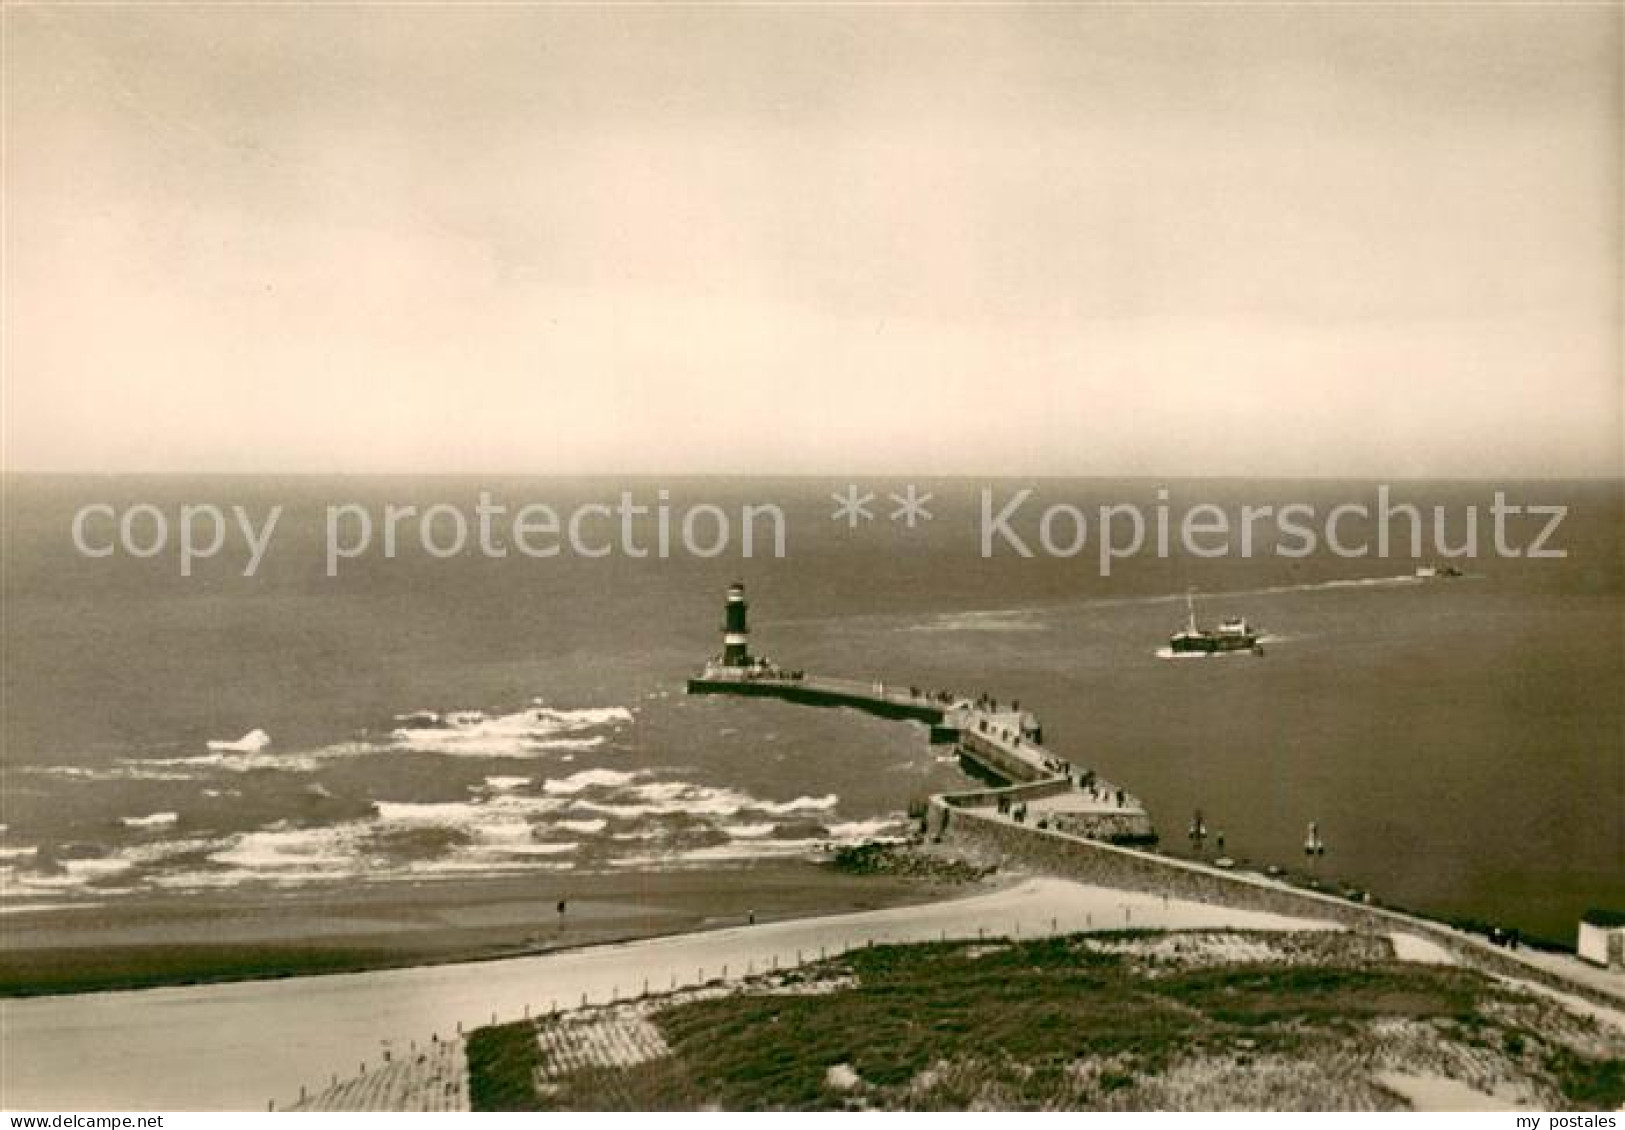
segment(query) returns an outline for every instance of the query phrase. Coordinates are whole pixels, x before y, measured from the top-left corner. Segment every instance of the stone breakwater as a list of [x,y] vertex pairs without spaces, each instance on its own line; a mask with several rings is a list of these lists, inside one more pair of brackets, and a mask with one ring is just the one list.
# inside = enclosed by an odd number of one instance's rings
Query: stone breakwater
[[929,725],[933,744],[954,744],[959,755],[996,785],[933,797],[933,807],[985,810],[1015,824],[1056,830],[1115,843],[1148,844],[1157,839],[1148,813],[1133,794],[1046,747],[1038,718],[1015,703],[1003,704],[985,695],[972,698],[947,692],[806,675],[744,669],[738,672],[712,671],[688,680],[689,694],[722,694],[773,698],[804,705],[853,708],[881,717],[915,721]]
[[1244,910],[1332,922],[1352,930],[1371,933],[1408,933],[1437,943],[1458,960],[1489,972],[1561,990],[1616,1010],[1625,999],[1625,982],[1604,987],[1592,979],[1582,980],[1525,955],[1498,948],[1485,939],[1432,920],[1288,885],[1261,875],[1223,870],[1198,863],[1076,836],[1059,830],[1017,825],[982,810],[967,810],[940,794],[931,798],[927,819],[928,833],[940,842],[956,845],[973,854],[996,854],[1000,859],[1017,860],[1030,871],[1103,887]]

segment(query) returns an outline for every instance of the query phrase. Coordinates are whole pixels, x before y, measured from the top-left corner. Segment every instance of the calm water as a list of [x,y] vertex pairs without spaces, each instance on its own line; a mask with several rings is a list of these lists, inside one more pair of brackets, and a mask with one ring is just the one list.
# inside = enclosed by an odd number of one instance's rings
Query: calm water
[[[715,648],[722,589],[737,576],[750,585],[757,650],[804,669],[1015,697],[1039,712],[1057,750],[1132,787],[1149,805],[1171,847],[1198,805],[1236,856],[1295,865],[1305,824],[1317,819],[1330,847],[1321,869],[1411,907],[1494,918],[1562,938],[1587,905],[1625,905],[1625,529],[1619,484],[1511,485],[1514,498],[1571,506],[1558,538],[1567,561],[1474,560],[1461,580],[1412,582],[1410,560],[1134,558],[1101,579],[1091,551],[1073,560],[977,556],[975,483],[931,482],[936,520],[910,533],[883,519],[854,531],[828,519],[828,493],[844,481],[690,481],[673,486],[673,504],[775,502],[789,514],[788,559],[430,558],[410,538],[398,558],[347,562],[336,580],[324,576],[322,509],[331,502],[472,503],[482,487],[506,504],[611,501],[626,488],[653,502],[656,484],[632,481],[8,479],[4,536],[4,798],[0,898],[6,909],[89,900],[111,917],[137,900],[255,884],[335,884],[492,872],[724,866],[897,829],[909,800],[963,779],[911,729],[843,713],[682,696],[682,679]],[[67,526],[82,503],[287,505],[260,575],[243,579],[238,549],[181,579],[174,558],[87,560],[73,552]],[[1191,662],[1157,659],[1191,585],[1205,593],[1204,618],[1241,613],[1270,630],[1268,656]],[[1176,502],[1371,502],[1371,484],[1168,483]],[[1041,483],[1037,504],[1151,500],[1156,483]],[[1400,495],[1430,505],[1488,504],[1487,486],[1409,484]],[[260,752],[207,750],[256,728],[273,740]]]

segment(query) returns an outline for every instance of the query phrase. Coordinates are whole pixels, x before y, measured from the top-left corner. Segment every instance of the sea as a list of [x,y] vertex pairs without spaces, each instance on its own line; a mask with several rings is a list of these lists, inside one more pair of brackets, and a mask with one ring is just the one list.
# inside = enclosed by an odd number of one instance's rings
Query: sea
[[[836,710],[686,695],[684,681],[718,650],[723,596],[734,580],[748,586],[753,649],[787,668],[1018,701],[1041,718],[1048,744],[1139,795],[1169,852],[1192,853],[1186,831],[1197,810],[1222,852],[1248,866],[1309,870],[1388,903],[1572,942],[1577,919],[1590,906],[1625,908],[1625,486],[1617,481],[1393,483],[1391,499],[1444,509],[1458,541],[1466,509],[1478,510],[1479,554],[1457,560],[1463,576],[1424,579],[1400,525],[1387,557],[1281,553],[1267,529],[1249,554],[1146,549],[1101,569],[1094,526],[1101,505],[1374,505],[1379,483],[1045,479],[561,479],[523,477],[8,477],[4,479],[0,910],[9,915],[94,906],[99,921],[204,891],[351,891],[385,882],[747,868],[764,859],[821,859],[836,845],[908,833],[911,804],[964,782],[964,769],[918,727]],[[623,541],[614,518],[589,508],[581,527],[594,554],[446,551],[453,520],[443,511],[427,548],[409,517],[390,556],[381,543],[385,507],[454,508],[471,520],[482,500],[511,518],[522,506],[669,508],[675,537],[659,554],[653,512]],[[239,506],[256,520],[284,508],[254,576],[236,531],[183,576],[174,529],[185,506]],[[1567,509],[1549,544],[1565,557],[1501,556],[1493,551],[1489,509],[1495,494]],[[1204,622],[1241,615],[1265,630],[1264,655],[1170,659],[1167,637],[1183,625],[1191,591]],[[74,546],[73,523],[85,506],[106,504],[84,527],[95,549],[115,535],[115,518],[142,504],[166,516],[170,538],[150,556],[87,556]],[[373,522],[375,544],[329,568],[331,508]],[[997,506],[1030,489],[1016,520],[1033,556],[998,538],[985,555],[985,491]],[[746,558],[739,536],[746,506],[778,507],[785,552],[760,536]],[[1041,514],[1061,506],[1048,545],[1069,551],[1077,533],[1074,512],[1086,518],[1086,548],[1077,553],[1049,552],[1038,539]],[[732,533],[688,546],[681,517],[707,506],[695,530]],[[131,521],[138,549],[155,543],[151,509]],[[861,513],[838,513],[837,494],[873,495]],[[1305,858],[1305,829],[1314,822],[1324,856]],[[1345,543],[1370,532],[1357,515],[1340,526]],[[902,511],[914,487],[930,516]]]

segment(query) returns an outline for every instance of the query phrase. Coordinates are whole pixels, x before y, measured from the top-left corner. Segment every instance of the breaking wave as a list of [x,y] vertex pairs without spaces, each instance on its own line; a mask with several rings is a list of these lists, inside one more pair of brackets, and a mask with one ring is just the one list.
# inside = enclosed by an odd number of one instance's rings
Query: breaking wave
[[[18,767],[19,773],[96,782],[185,782],[228,773],[278,772],[311,773],[327,763],[350,758],[406,752],[495,759],[539,757],[551,753],[574,753],[601,748],[609,740],[605,732],[632,723],[634,714],[625,707],[593,707],[569,710],[534,704],[524,711],[491,716],[479,711],[456,711],[443,715],[427,711],[397,717],[398,726],[385,741],[354,740],[305,751],[269,752],[270,737],[258,729],[235,741],[208,741],[207,752],[181,756],[120,758],[111,766],[44,765]],[[523,781],[527,778],[492,778],[496,780]]]
[[178,814],[174,812],[161,812],[143,816],[129,816],[120,818],[120,823],[127,827],[141,829],[147,829],[171,826],[178,822]]
[[530,783],[531,778],[520,776],[491,776],[484,779],[484,787],[488,790],[495,792],[511,791],[521,788]]
[[72,859],[35,846],[7,847],[0,857],[0,894],[7,904],[62,903],[136,891],[229,889],[246,883],[280,887],[339,881],[353,882],[639,866],[662,868],[814,855],[833,846],[905,828],[901,813],[868,820],[831,821],[840,799],[835,793],[782,800],[760,797],[743,790],[657,776],[656,771],[595,768],[554,779],[514,776],[488,776],[461,801],[374,800],[367,815],[320,824],[285,818],[233,834],[151,839],[180,822],[175,812],[123,817],[117,823],[149,838],[117,847],[76,844]]
[[234,740],[211,740],[206,743],[208,751],[222,753],[260,753],[272,744],[272,739],[266,731],[257,728]]
[[562,779],[546,781],[543,786],[545,792],[556,795],[573,795],[593,787],[619,787],[638,779],[640,773],[601,769],[581,771]]
[[511,714],[490,716],[478,711],[459,711],[440,717],[425,713],[413,716],[424,721],[395,729],[391,736],[396,749],[449,755],[500,758],[527,758],[551,751],[579,751],[597,748],[606,742],[606,735],[584,733],[627,724],[634,720],[631,711],[623,707],[591,708],[564,710],[535,705],[529,709]]
[[181,782],[195,780],[194,774],[177,770],[150,766],[163,766],[163,762],[122,762],[111,767],[87,767],[67,765],[19,766],[15,773],[94,782],[135,781]]
[[[634,722],[633,710],[619,706],[564,709],[537,703],[510,713],[416,711],[394,717],[387,731],[315,749],[276,749],[254,733],[201,749],[122,758],[110,764],[21,766],[18,771],[73,781],[196,783],[189,788],[165,789],[145,807],[108,812],[97,842],[12,841],[0,850],[0,907],[87,906],[112,896],[149,892],[227,890],[248,884],[280,889],[312,884],[645,867],[682,867],[809,855],[897,828],[899,817],[840,819],[838,794],[765,796],[735,784],[699,783],[694,769],[611,767],[613,735]],[[308,784],[287,780],[286,774],[315,773],[347,760],[405,754],[529,760],[521,771],[467,776],[460,795],[427,799],[387,791],[383,783],[442,777],[421,763],[408,774],[333,775]],[[566,764],[584,750],[600,750],[579,769]],[[372,781],[385,796],[354,795]],[[189,803],[209,802],[196,816]]]

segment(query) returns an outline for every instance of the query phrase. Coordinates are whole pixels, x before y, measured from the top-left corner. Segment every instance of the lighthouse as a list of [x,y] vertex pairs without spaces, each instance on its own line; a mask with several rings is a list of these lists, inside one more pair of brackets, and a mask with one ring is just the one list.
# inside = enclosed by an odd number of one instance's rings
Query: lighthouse
[[748,605],[743,584],[736,582],[729,586],[725,608],[722,665],[729,668],[744,668],[753,664],[748,648],[749,639],[747,620]]

